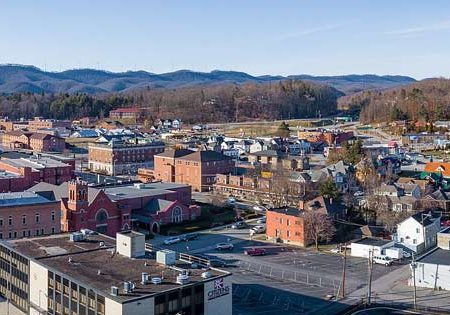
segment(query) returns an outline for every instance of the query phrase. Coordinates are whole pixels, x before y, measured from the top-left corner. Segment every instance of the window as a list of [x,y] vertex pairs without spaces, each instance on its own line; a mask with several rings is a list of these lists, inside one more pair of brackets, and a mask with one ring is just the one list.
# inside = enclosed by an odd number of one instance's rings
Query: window
[[3,218],[0,218],[0,226],[3,226]]
[[417,240],[415,239],[413,239],[413,244],[417,244]]
[[8,224],[10,227],[13,223],[13,219],[12,216],[9,216],[8,219]]
[[55,220],[55,211],[52,211],[51,214],[51,221],[54,222]]
[[35,218],[35,222],[38,223],[40,222],[40,214],[38,213],[36,213]]
[[55,234],[55,229],[53,226],[51,229],[51,234]]
[[416,233],[419,234],[420,233],[420,229],[418,228],[416,228]]
[[286,221],[288,227],[290,224],[290,220],[288,219]]
[[22,224],[25,225],[26,225],[26,215],[22,215]]
[[286,232],[288,238],[289,236],[290,238],[290,231],[289,230]]

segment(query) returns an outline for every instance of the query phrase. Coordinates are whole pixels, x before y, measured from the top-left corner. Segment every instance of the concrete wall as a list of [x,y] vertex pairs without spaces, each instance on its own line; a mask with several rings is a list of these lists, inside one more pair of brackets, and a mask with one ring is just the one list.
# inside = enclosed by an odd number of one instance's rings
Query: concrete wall
[[[231,276],[221,278],[205,283],[204,288],[204,314],[225,315],[232,315],[232,289]],[[223,278],[223,289],[218,290],[228,290],[227,294],[214,298],[214,294],[217,294],[216,286]]]
[[33,304],[34,305],[43,309],[47,310],[48,300],[47,301],[48,283],[48,273],[47,269],[36,263],[30,260],[29,292],[30,305],[30,315],[37,315],[42,314],[35,308],[33,308]]
[[[441,288],[446,290],[450,290],[450,274],[449,265],[441,265],[422,263],[418,263],[416,270],[416,286],[420,287],[435,288]],[[412,279],[411,277],[409,284],[412,285]]]
[[136,315],[154,315],[154,299],[153,297],[123,304],[117,302],[107,297],[106,296],[105,303],[105,314],[110,315],[129,315],[127,314]]

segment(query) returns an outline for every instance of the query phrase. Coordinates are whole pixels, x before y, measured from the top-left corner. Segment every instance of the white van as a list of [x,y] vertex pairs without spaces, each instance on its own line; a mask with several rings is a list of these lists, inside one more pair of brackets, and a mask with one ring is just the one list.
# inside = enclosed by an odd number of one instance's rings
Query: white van
[[383,255],[379,256],[374,256],[373,258],[373,262],[376,264],[381,264],[387,266],[392,265],[393,261],[390,257]]

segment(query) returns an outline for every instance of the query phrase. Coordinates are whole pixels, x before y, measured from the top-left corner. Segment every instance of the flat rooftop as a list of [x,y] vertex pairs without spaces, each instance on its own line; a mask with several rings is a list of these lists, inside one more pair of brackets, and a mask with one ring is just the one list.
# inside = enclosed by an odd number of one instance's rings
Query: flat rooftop
[[16,192],[0,193],[0,207],[21,206],[26,205],[30,205],[50,203],[54,203],[55,201],[50,200],[40,195],[30,191],[24,191],[22,192]]
[[450,250],[446,250],[441,248],[436,248],[436,249],[426,254],[417,260],[417,262],[422,263],[437,264],[446,266],[450,266]]
[[[105,296],[120,302],[152,295],[161,292],[181,287],[175,280],[182,270],[187,270],[190,278],[189,284],[201,283],[205,280],[201,276],[205,269],[191,269],[188,263],[177,260],[174,266],[167,266],[156,262],[154,256],[147,252],[145,256],[131,259],[115,252],[115,239],[101,235],[90,235],[88,241],[76,242],[71,242],[68,234],[60,234],[49,237],[45,237],[16,240],[5,242],[20,253],[34,259],[39,263],[70,279],[71,278],[80,284],[101,292]],[[163,278],[162,283],[157,285],[152,283],[146,284],[141,284],[141,276],[143,272],[149,273],[149,278],[156,277]],[[124,281],[132,281],[135,285],[135,289],[130,293],[125,293],[123,287]],[[228,275],[228,272],[210,268],[211,278]],[[119,288],[119,296],[110,295],[112,285]]]
[[365,245],[374,246],[383,246],[393,242],[391,241],[393,240],[387,240],[372,238],[362,238],[362,239],[352,242],[353,243],[361,244]]
[[39,169],[55,167],[61,167],[70,166],[67,164],[59,161],[45,156],[41,156],[39,157],[35,156],[31,156],[28,158],[6,159],[2,159],[1,162],[8,164],[15,167],[28,167],[36,169]]
[[140,198],[144,197],[161,195],[166,194],[170,194],[174,192],[174,189],[189,187],[189,185],[182,184],[170,183],[156,182],[158,183],[141,184],[140,189],[136,186],[132,185],[121,186],[111,187],[97,187],[97,189],[102,188],[109,197],[113,200],[118,200],[126,198]]
[[19,178],[24,176],[22,176],[22,175],[6,171],[2,169],[0,169],[0,179]]

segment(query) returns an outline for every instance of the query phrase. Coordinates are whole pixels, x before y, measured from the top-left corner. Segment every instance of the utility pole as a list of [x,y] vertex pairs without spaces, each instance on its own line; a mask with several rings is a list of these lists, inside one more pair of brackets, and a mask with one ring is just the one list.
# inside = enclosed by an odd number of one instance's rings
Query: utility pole
[[416,269],[417,265],[415,260],[415,256],[413,252],[412,257],[411,267],[413,271],[413,282],[414,292],[413,301],[414,309],[416,309],[417,298],[416,283]]
[[345,287],[346,269],[347,251],[347,243],[344,243],[344,254],[343,263],[342,280],[342,298],[345,298]]
[[369,276],[368,281],[367,302],[368,305],[372,304],[371,303],[371,293],[372,279],[373,261],[373,251],[371,250],[369,251],[368,262],[368,271]]

